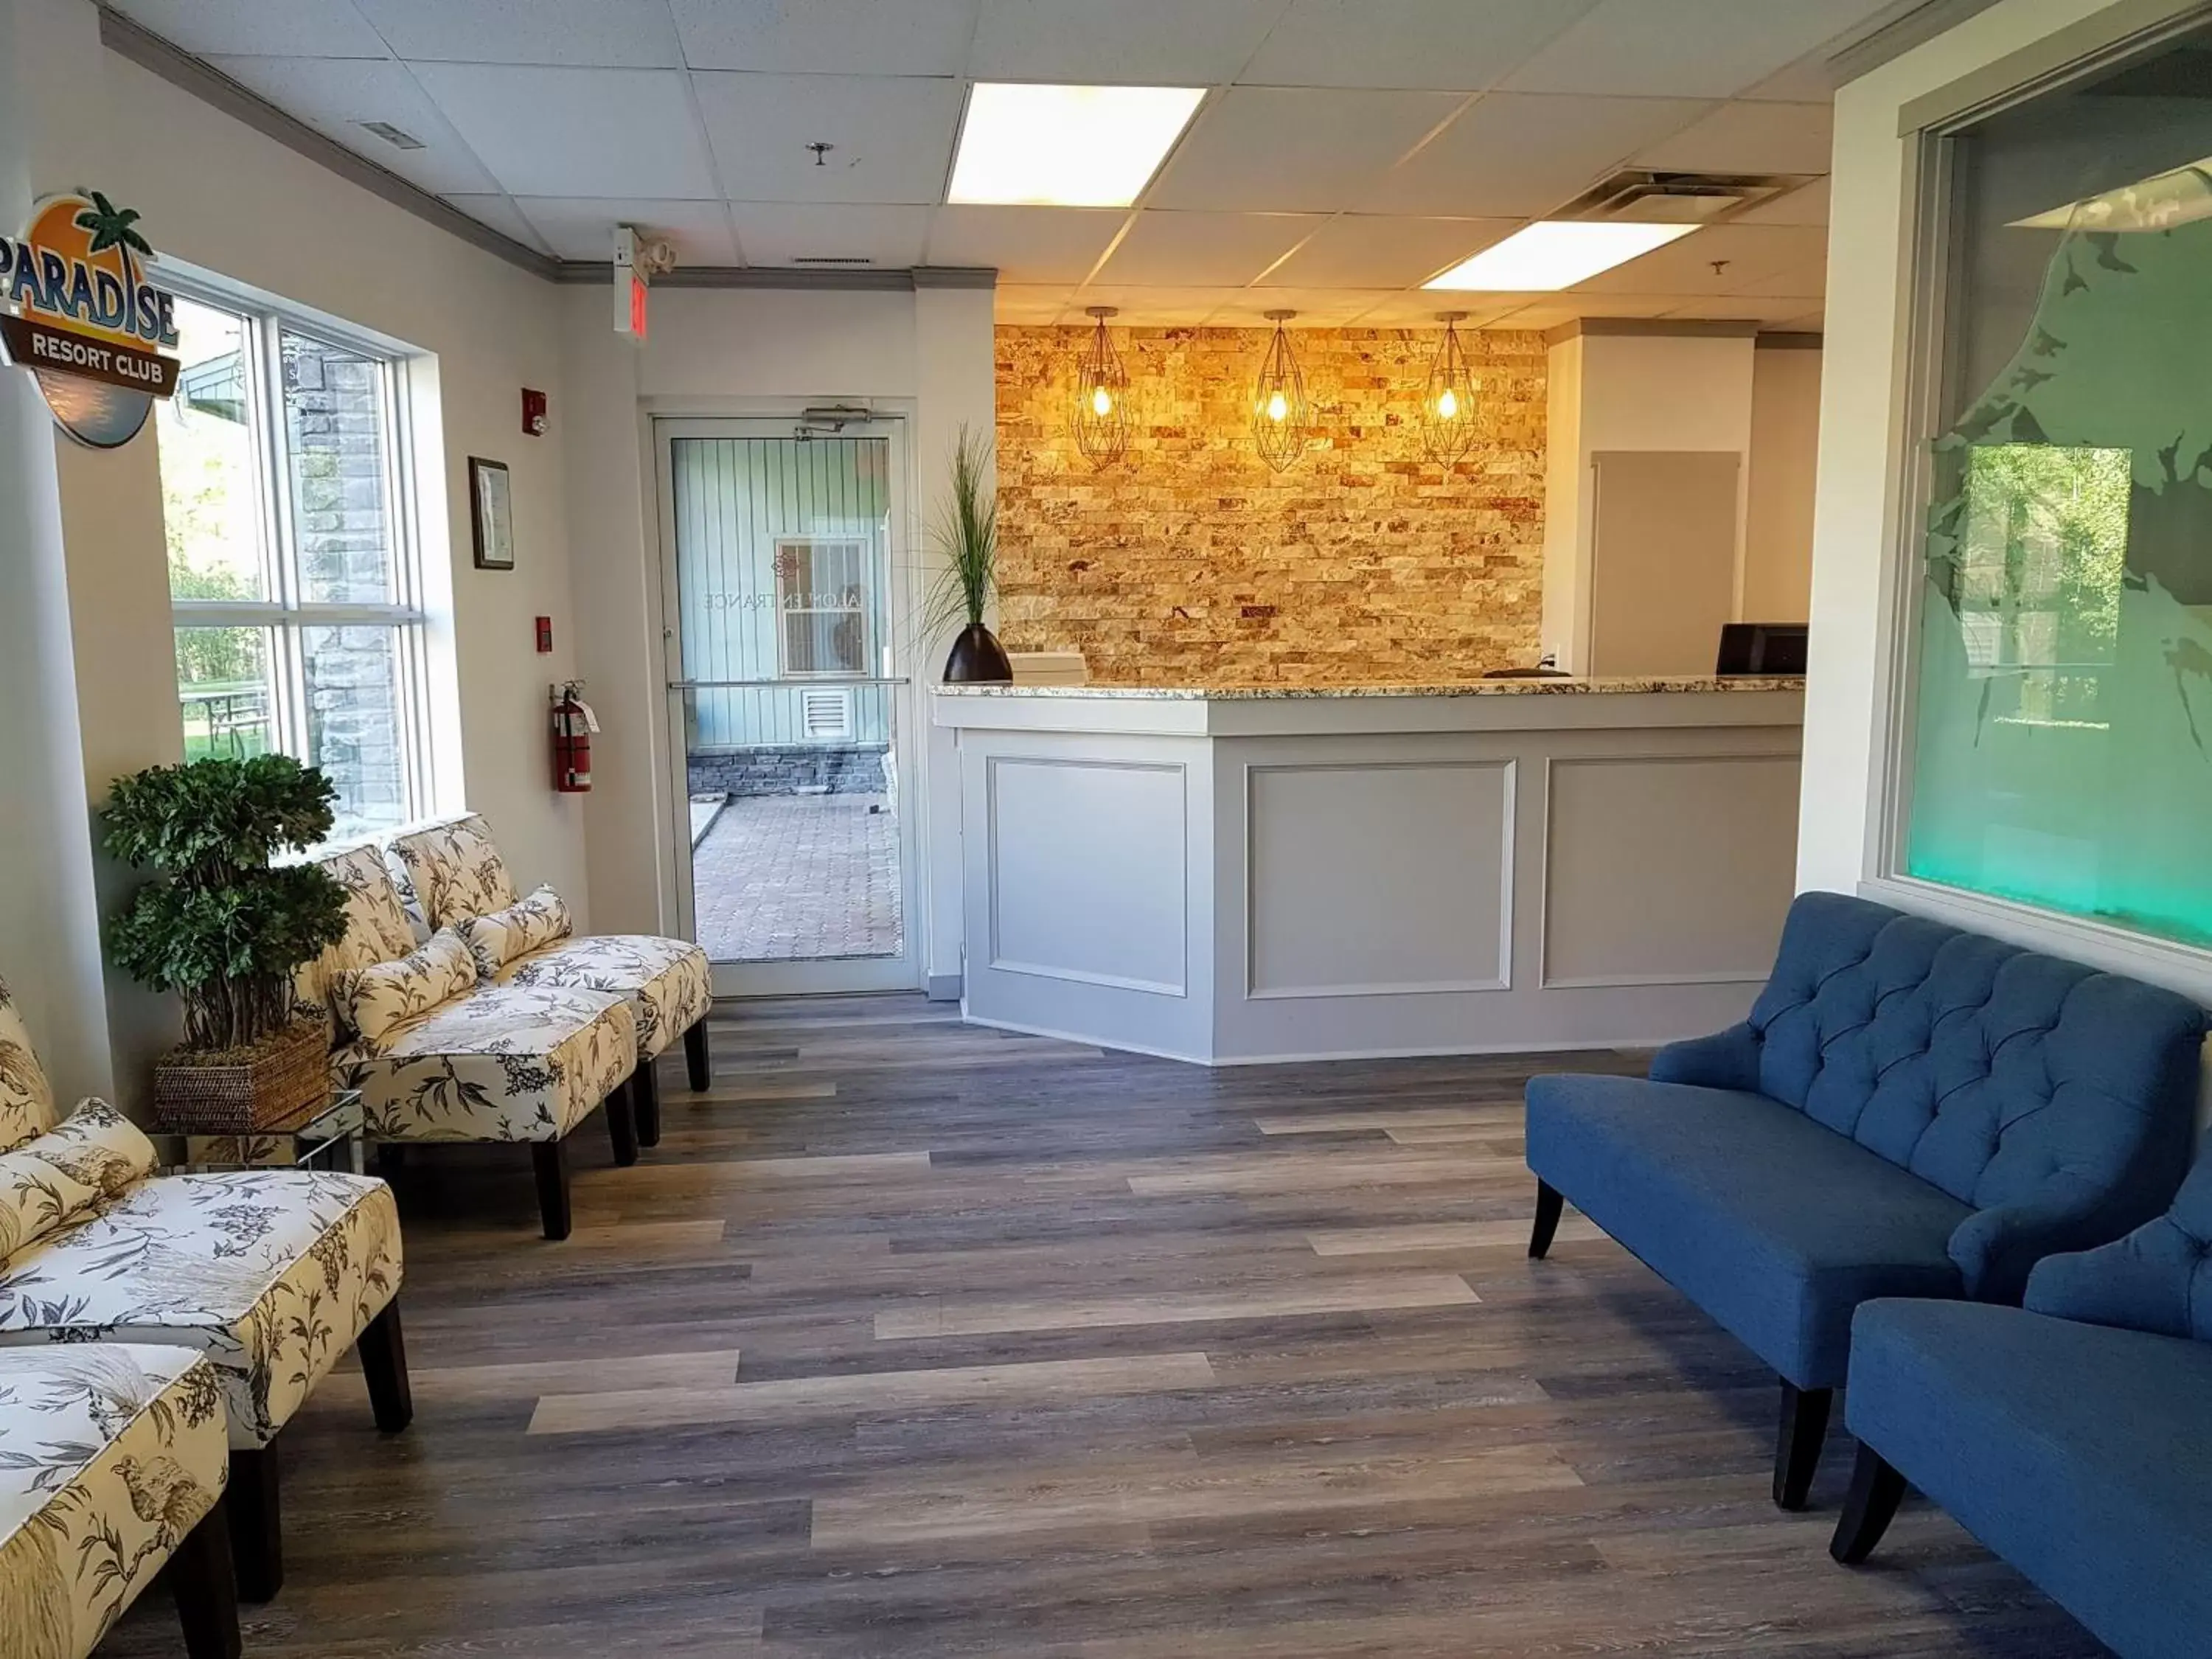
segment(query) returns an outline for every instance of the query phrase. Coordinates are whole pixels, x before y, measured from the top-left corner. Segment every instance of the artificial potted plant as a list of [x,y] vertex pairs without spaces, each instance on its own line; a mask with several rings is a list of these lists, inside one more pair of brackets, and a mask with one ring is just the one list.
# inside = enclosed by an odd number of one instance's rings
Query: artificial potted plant
[[295,1000],[294,975],[344,934],[347,892],[314,863],[272,866],[274,854],[319,844],[332,828],[335,787],[323,773],[283,755],[239,759],[215,757],[149,769],[116,781],[103,815],[106,850],[133,867],[155,872],[110,923],[107,943],[113,963],[155,991],[178,991],[184,1003],[185,1041],[155,1066],[155,1109],[171,1131],[240,1133],[259,1130],[322,1097],[327,1089],[328,1028],[321,1012],[302,1013]]
[[950,492],[933,530],[933,542],[943,562],[932,597],[927,620],[933,634],[964,620],[950,651],[942,678],[945,683],[1002,683],[1012,680],[1011,659],[983,620],[995,586],[999,545],[995,493],[990,483],[992,446],[973,436],[963,424],[954,448]]

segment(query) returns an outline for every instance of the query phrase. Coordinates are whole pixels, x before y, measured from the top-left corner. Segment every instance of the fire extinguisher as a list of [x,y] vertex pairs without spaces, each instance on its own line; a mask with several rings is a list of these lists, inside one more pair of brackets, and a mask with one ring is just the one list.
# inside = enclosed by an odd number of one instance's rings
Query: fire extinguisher
[[591,707],[581,699],[582,681],[570,681],[551,688],[551,723],[553,787],[559,793],[588,793],[592,787],[591,737],[599,727]]

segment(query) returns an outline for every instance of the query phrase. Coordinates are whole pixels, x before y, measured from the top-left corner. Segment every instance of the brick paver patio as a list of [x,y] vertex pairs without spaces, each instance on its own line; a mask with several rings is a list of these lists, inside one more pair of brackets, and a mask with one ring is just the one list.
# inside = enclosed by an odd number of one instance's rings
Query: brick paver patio
[[881,794],[734,797],[694,849],[694,890],[698,940],[713,961],[741,962],[899,955],[902,948],[897,823]]

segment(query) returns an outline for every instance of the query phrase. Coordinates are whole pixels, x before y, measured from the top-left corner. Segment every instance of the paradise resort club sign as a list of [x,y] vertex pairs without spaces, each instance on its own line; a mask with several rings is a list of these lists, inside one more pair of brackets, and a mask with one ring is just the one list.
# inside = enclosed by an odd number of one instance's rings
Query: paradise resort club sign
[[58,422],[74,438],[94,447],[112,448],[128,442],[142,428],[155,398],[168,398],[177,387],[179,361],[162,353],[178,345],[173,296],[155,286],[145,275],[154,251],[134,226],[139,216],[94,191],[90,195],[63,194],[42,199],[21,239],[0,236],[0,334],[9,362],[31,371]]

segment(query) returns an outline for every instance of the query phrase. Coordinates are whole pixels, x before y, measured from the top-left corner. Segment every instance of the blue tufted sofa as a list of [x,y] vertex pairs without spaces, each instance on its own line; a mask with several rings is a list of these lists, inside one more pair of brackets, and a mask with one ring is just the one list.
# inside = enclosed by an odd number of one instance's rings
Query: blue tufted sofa
[[1911,1480],[2128,1659],[2185,1659],[2212,1648],[2212,1155],[2199,1162],[2169,1212],[2112,1245],[2046,1259],[2028,1279],[2025,1310],[1966,1304],[1877,1300],[1862,1307],[1854,1321],[1846,1423],[1862,1443],[1850,1496],[1830,1549],[1839,1562],[1862,1562],[1878,1541]]
[[1527,1090],[1527,1160],[1540,1185],[1530,1255],[1544,1255],[1566,1199],[1754,1351],[1783,1380],[1773,1496],[1784,1509],[1802,1508],[1820,1454],[1834,1389],[1845,1381],[1853,1310],[1872,1297],[1963,1298],[2014,1304],[2040,1258],[2115,1240],[2166,1206],[2186,1169],[2205,1014],[2180,996],[1838,894],[1806,893],[1792,904],[1772,975],[1744,1024],[1660,1051],[1648,1078],[1541,1075]]

